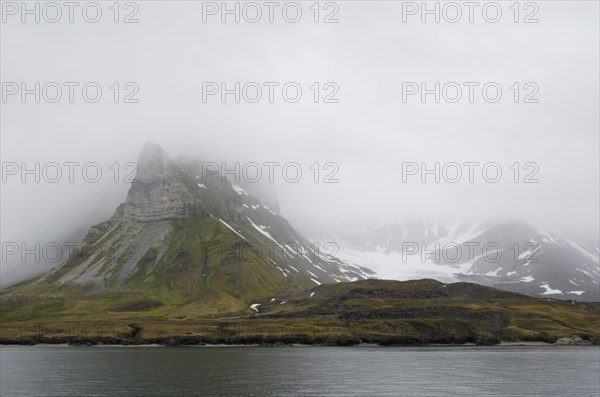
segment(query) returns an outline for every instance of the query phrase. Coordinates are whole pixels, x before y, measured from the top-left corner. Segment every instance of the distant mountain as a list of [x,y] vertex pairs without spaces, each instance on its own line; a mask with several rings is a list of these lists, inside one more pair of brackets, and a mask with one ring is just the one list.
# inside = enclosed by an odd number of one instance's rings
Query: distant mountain
[[240,187],[216,173],[202,175],[202,165],[199,161],[183,160],[173,161],[157,144],[147,143],[139,156],[136,181],[132,183],[125,202],[118,207],[111,218],[91,228],[74,253],[65,263],[33,282],[10,288],[11,293],[36,295],[45,294],[67,298],[84,297],[84,302],[67,301],[67,313],[70,305],[80,310],[87,307],[109,311],[150,310],[200,314],[253,311],[249,306],[255,301],[268,299],[282,293],[309,288],[320,284],[365,279],[373,275],[370,270],[345,263],[325,253],[322,246],[312,243],[293,229],[286,219]]
[[441,222],[406,222],[386,223],[362,230],[343,231],[331,238],[341,246],[337,256],[344,260],[372,269],[379,278],[403,280],[431,278],[446,282],[467,281],[536,296],[592,301],[600,301],[600,268],[598,243],[577,241],[537,229],[524,222],[512,221],[488,221],[477,224],[445,224]]

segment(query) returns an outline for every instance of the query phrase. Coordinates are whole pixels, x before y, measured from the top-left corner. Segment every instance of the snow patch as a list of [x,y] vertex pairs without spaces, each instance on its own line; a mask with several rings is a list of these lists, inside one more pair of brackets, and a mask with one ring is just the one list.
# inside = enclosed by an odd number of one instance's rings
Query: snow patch
[[550,288],[548,283],[543,283],[545,284],[541,284],[540,287],[545,289],[546,291],[542,293],[542,295],[561,294],[562,294],[562,291],[557,289],[554,289]]
[[246,217],[253,227],[264,236],[268,238],[274,242],[280,247],[283,249],[285,249],[282,245],[277,242],[269,233],[262,229],[267,227],[257,225],[253,222],[252,221],[250,218]]
[[243,188],[240,187],[232,183],[232,187],[235,192],[239,195],[248,195]]
[[539,233],[539,234],[543,236],[551,243],[555,245],[561,245],[558,241],[553,238],[549,233],[544,230],[540,230]]
[[328,272],[323,269],[323,268],[316,264],[313,264],[313,268],[314,267],[324,272],[325,273],[326,273]]
[[287,276],[287,275],[281,267],[277,266],[277,267],[282,273],[286,278]]
[[[518,257],[519,260],[527,259],[532,257],[532,254],[536,254],[539,249],[539,245],[537,246],[532,248],[521,253]],[[535,241],[531,240],[529,241],[532,243],[538,244]]]
[[[375,274],[367,277],[376,277],[382,279],[391,279],[403,281],[416,279],[431,278],[444,282],[456,282],[456,273],[467,273],[471,266],[468,262],[459,265],[453,264],[440,264],[429,258],[422,258],[422,254],[416,254],[412,255],[398,252],[384,253],[372,251],[367,252],[356,249],[347,248],[345,245],[341,245],[339,250],[335,256],[347,264],[350,263],[361,265],[375,272]],[[364,273],[357,267],[355,272],[362,274]],[[314,253],[318,256],[322,258],[318,253]],[[351,282],[353,278],[348,278]]]
[[490,271],[484,274],[486,276],[497,277],[500,270],[502,270],[502,267],[500,267],[492,271]]
[[578,243],[574,241],[570,240],[567,240],[570,246],[574,248],[579,251],[582,255],[590,259],[596,263],[600,263],[600,260],[598,255],[590,251],[583,247]]
[[245,240],[246,240],[244,236],[243,236],[232,227],[224,221],[223,220],[219,218],[220,223],[221,222],[227,227],[235,233],[240,237]]
[[576,268],[576,270],[586,275],[591,278],[595,278],[592,274],[585,270],[580,268]]
[[291,251],[295,254],[298,254],[298,252],[288,244],[285,244],[285,247]]

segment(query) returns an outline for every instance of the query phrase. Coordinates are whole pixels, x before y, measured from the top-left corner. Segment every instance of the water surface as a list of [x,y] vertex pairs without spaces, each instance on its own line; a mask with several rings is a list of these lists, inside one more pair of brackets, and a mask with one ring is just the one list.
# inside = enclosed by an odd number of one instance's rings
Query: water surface
[[225,347],[187,348],[117,347],[68,348],[64,347],[6,347],[0,349],[0,393],[1,397],[18,396],[257,396],[449,396],[600,396],[600,347],[528,347],[433,347],[419,348],[385,347],[286,347],[279,348]]

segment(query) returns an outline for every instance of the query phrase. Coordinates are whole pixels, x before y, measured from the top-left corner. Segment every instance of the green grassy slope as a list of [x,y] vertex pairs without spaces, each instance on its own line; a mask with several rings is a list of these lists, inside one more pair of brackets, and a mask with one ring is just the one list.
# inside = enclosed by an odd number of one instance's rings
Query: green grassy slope
[[[220,222],[209,216],[179,220],[173,220],[160,245],[149,249],[141,258],[132,272],[121,285],[116,281],[124,264],[133,254],[122,247],[128,236],[139,234],[138,225],[104,225],[110,230],[114,240],[108,247],[102,247],[103,235],[85,237],[90,245],[74,254],[66,264],[47,276],[3,290],[0,296],[0,319],[4,321],[18,320],[23,321],[42,318],[99,319],[119,318],[126,312],[129,316],[194,317],[232,313],[251,313],[250,304],[259,301],[264,301],[300,285],[315,285],[307,279],[291,280],[283,275],[264,253],[254,248],[261,246],[259,241],[249,242],[241,238]],[[90,258],[90,263],[97,266],[108,286],[105,290],[95,290],[93,283],[68,282],[60,283],[61,278]],[[105,269],[112,262],[113,267]]]
[[[360,341],[386,344],[443,343],[472,343],[488,344],[503,341],[538,341],[553,342],[561,337],[578,335],[596,344],[600,344],[600,305],[549,299],[538,299],[468,283],[445,284],[432,280],[402,281],[368,280],[356,282],[324,285],[294,294],[287,292],[272,300],[266,300],[258,307],[259,313],[252,312],[239,298],[208,286],[200,287],[199,299],[194,301],[185,300],[176,294],[154,294],[159,300],[147,294],[147,289],[89,296],[74,300],[59,296],[35,297],[12,295],[2,301],[1,331],[3,340],[36,337],[51,338],[55,341],[68,336],[115,337],[133,321],[143,327],[142,338],[138,342],[161,342],[175,335],[178,343],[253,343],[267,340],[312,343],[356,343]],[[220,272],[213,273],[208,284],[222,278]],[[176,275],[173,282],[178,283]]]

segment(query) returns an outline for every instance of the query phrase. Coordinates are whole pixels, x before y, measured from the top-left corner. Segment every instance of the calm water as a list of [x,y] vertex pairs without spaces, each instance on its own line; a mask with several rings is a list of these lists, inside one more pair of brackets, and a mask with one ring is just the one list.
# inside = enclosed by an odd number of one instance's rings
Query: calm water
[[10,347],[0,349],[0,393],[1,397],[18,396],[153,396],[157,395],[190,396],[410,396],[418,395],[435,396],[600,396],[600,348],[544,347],[381,348],[361,347],[337,348],[316,347],[276,348],[229,347],[221,348],[86,348]]

